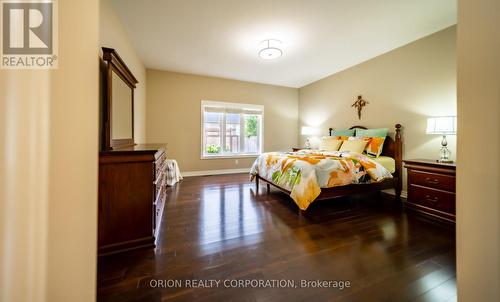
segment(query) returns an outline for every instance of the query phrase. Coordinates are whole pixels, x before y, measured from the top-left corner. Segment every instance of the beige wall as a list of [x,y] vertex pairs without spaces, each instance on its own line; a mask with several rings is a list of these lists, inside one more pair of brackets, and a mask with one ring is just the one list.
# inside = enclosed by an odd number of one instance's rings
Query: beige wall
[[234,159],[200,159],[201,149],[201,100],[235,102],[264,105],[264,151],[286,150],[297,144],[298,93],[297,89],[209,77],[154,70],[147,69],[147,93],[148,97],[147,116],[147,141],[153,143],[168,143],[167,155],[177,160],[182,171],[197,171],[250,168],[254,158],[237,159],[240,163],[236,164]]
[[[299,126],[319,126],[326,136],[329,128],[343,129],[355,125],[363,125],[371,128],[380,127],[388,127],[393,131],[395,123],[403,124],[404,158],[437,158],[440,147],[441,136],[426,135],[426,117],[436,115],[454,115],[456,111],[456,27],[454,26],[414,42],[390,52],[301,88],[299,92]],[[363,109],[362,119],[358,120],[356,109],[351,106],[359,93],[370,103]],[[452,158],[456,156],[455,148],[456,136],[448,137],[449,147],[452,152]],[[305,138],[300,136],[300,143],[304,144]]]
[[[100,47],[107,47],[114,48],[125,62],[136,78],[139,82],[135,90],[134,99],[134,138],[136,143],[144,143],[146,136],[146,70],[142,62],[136,52],[123,27],[121,21],[116,13],[111,0],[101,0],[100,3]],[[101,56],[102,58],[102,49]]]
[[81,1],[59,1],[59,69],[50,71],[38,71],[0,70],[0,186],[0,301],[95,301],[96,272],[97,192],[97,170],[98,74],[98,13],[99,5],[97,0]]
[[458,33],[458,122],[459,139],[457,175],[457,270],[458,301],[500,301],[500,157],[500,49],[500,2],[496,0],[479,0],[471,1],[459,0]]
[[51,107],[50,71],[0,70],[0,201],[0,301],[44,301],[47,290],[48,227],[49,207],[49,140],[50,132],[49,123]]

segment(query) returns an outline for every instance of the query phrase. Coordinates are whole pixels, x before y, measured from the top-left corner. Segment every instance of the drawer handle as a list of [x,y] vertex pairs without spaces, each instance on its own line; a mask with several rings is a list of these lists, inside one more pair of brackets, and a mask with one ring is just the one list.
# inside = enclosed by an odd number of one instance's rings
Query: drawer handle
[[424,180],[428,183],[433,184],[438,184],[439,182],[439,180],[437,179],[432,179],[428,177]]
[[434,203],[439,201],[439,198],[436,196],[432,197],[434,196],[426,195],[425,197],[427,201]]

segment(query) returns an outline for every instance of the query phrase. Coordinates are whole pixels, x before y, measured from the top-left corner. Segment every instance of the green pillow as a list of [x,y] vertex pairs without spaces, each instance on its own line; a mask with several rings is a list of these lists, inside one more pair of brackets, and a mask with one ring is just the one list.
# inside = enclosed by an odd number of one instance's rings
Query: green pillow
[[386,137],[388,132],[388,128],[367,129],[358,129],[360,128],[356,129],[356,133],[355,136],[358,137]]
[[354,136],[355,132],[355,129],[350,130],[348,129],[344,130],[334,130],[331,132],[331,136],[345,136],[349,137],[350,136]]

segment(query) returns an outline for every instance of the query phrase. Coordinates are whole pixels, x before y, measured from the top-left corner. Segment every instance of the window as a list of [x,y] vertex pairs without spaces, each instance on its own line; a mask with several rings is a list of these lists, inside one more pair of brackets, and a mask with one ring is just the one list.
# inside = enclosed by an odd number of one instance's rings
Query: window
[[263,138],[262,132],[264,107],[260,105],[242,104],[221,102],[201,101],[202,121],[202,158],[233,157],[255,156],[261,153]]

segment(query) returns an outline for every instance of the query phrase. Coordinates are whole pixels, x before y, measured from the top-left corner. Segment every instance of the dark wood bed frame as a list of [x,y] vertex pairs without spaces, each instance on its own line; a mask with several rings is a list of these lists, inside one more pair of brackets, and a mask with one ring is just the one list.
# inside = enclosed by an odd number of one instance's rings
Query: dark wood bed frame
[[[356,184],[327,188],[322,188],[320,195],[315,199],[317,200],[330,199],[360,193],[376,191],[393,188],[395,189],[395,197],[398,202],[400,200],[402,185],[402,151],[401,124],[396,124],[394,139],[389,135],[387,137],[384,143],[383,151],[381,155],[391,157],[395,159],[395,171],[392,179],[387,179],[379,183],[367,184]],[[257,174],[255,178],[257,195],[259,191],[259,181],[265,181],[268,193],[271,185],[290,195],[291,192],[261,177]],[[354,126],[348,129],[362,128],[360,129],[368,129],[363,126]],[[329,128],[329,135],[332,135],[333,128]]]

